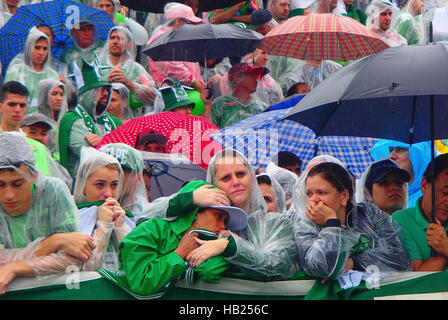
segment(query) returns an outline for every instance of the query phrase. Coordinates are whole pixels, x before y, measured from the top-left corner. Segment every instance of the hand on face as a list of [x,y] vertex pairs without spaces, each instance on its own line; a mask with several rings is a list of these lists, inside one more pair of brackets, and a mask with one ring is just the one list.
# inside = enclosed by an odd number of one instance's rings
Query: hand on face
[[320,200],[317,204],[313,201],[309,200],[306,208],[305,213],[310,220],[319,225],[325,225],[326,221],[329,219],[336,219],[337,217],[336,212],[331,208],[327,206],[321,201]]

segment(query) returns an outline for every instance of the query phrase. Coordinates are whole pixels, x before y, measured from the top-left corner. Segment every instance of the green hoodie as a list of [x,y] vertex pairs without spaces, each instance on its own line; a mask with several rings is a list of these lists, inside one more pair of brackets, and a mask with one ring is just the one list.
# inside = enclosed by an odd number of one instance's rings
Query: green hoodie
[[[216,256],[207,260],[194,269],[189,269],[183,259],[175,251],[184,233],[192,224],[199,207],[173,221],[168,221],[156,218],[142,222],[121,241],[119,257],[120,261],[120,271],[111,271],[104,269],[99,270],[100,274],[113,282],[137,298],[142,299],[153,299],[162,297],[184,273],[195,281],[199,278],[208,282],[217,283],[221,278],[222,273],[228,270],[231,265],[220,256]],[[200,181],[194,181],[183,187],[178,193],[188,193],[207,183]]]

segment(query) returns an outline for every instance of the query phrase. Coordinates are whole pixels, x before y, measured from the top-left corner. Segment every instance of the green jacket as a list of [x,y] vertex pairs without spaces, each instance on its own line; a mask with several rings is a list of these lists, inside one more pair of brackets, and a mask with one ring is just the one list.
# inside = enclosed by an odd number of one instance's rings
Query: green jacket
[[361,10],[355,8],[352,3],[352,5],[346,5],[346,8],[347,16],[352,18],[356,20],[364,25],[366,25],[367,16],[365,12]]
[[[184,260],[174,252],[184,233],[191,225],[195,214],[189,214],[173,221],[168,221],[156,218],[142,222],[121,241],[119,257],[120,261],[120,271],[115,272],[103,269],[98,272],[134,296],[141,299],[153,299],[162,297],[188,269]],[[207,260],[194,269],[190,269],[189,273],[194,272],[193,281],[199,278],[205,281],[215,283],[219,281],[222,275],[231,265],[220,256],[216,256]]]

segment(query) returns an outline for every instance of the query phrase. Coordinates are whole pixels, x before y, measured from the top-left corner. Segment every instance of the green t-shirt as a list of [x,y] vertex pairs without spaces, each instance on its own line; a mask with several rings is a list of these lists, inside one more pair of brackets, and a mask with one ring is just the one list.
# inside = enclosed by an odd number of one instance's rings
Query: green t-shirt
[[[404,243],[409,253],[411,260],[421,260],[425,261],[431,257],[431,247],[427,245],[426,233],[429,223],[425,218],[421,210],[420,204],[421,204],[422,197],[417,199],[414,207],[409,208],[398,211],[392,214],[392,218],[398,222],[402,228],[402,232],[404,239]],[[444,230],[448,231],[448,225]]]

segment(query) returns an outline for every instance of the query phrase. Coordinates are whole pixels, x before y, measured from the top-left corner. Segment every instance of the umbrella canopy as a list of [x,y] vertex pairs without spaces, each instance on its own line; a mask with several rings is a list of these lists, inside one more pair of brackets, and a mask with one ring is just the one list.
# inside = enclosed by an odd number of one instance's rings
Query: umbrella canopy
[[386,43],[381,40],[378,36],[356,20],[346,16],[339,16],[332,14],[310,14],[305,16],[297,16],[290,18],[280,25],[273,28],[265,37],[261,43],[260,48],[272,55],[288,56],[294,58],[304,60],[334,60],[343,61],[356,60],[365,56],[377,53],[389,47]]
[[323,154],[331,155],[341,160],[354,175],[359,177],[373,160],[369,153],[370,148],[376,143],[377,139],[369,138],[335,136],[331,137],[316,137],[312,130],[296,122],[284,119],[292,108],[287,108],[258,114],[227,127],[211,135],[212,139],[224,146],[235,149],[243,153],[255,167],[266,167],[269,161],[280,151],[290,151],[296,154],[303,162],[303,168],[315,156]]
[[430,99],[434,101],[434,139],[442,139],[448,137],[448,93],[447,89],[448,79],[448,46],[437,44],[437,45],[393,47],[375,55],[363,58],[348,65],[333,74],[314,88],[288,114],[287,119],[299,122],[313,130],[318,136],[335,135],[374,137],[401,141],[409,144],[430,140]]
[[182,114],[170,111],[150,115],[131,119],[127,122],[111,132],[104,136],[97,147],[98,150],[104,144],[121,142],[135,147],[138,135],[142,131],[149,128],[167,137],[166,153],[180,153],[202,168],[206,169],[213,154],[223,148],[208,137],[213,133],[219,130],[219,128],[202,117]]
[[[448,137],[448,93],[447,89],[448,79],[448,46],[438,44],[422,46],[404,46],[390,48],[380,53],[362,59],[351,64],[336,72],[317,86],[293,108],[286,118],[310,127],[318,136],[340,134],[382,138],[401,141],[409,144],[431,140],[432,147],[431,161],[434,157],[434,139],[442,139]],[[432,183],[432,222],[434,222],[435,185]]]
[[262,35],[254,31],[242,28],[232,24],[217,24],[206,23],[197,25],[186,24],[177,29],[166,33],[157,38],[142,50],[155,61],[180,61],[203,62],[207,59],[211,59],[236,56],[242,56],[255,50],[263,38]]
[[178,191],[183,185],[185,183],[192,180],[206,180],[206,171],[193,163],[181,154],[166,154],[147,152],[142,152],[145,168],[147,170],[151,173],[151,185],[150,189],[152,201],[160,197],[168,196]]
[[70,22],[73,22],[79,11],[79,18],[89,18],[94,24],[98,39],[102,40],[106,40],[110,29],[114,25],[105,12],[95,9],[71,0],[55,0],[47,2],[25,5],[20,7],[17,12],[0,31],[0,50],[2,53],[0,57],[3,69],[6,70],[11,60],[18,54],[24,50],[27,36],[30,29],[34,26],[46,25],[50,27],[53,34],[54,42],[51,51],[55,59],[60,59],[66,51],[73,46],[73,42],[70,37],[69,32]]
[[[164,13],[163,9],[165,5],[169,2],[176,2],[183,3],[186,1],[180,0],[125,0],[120,0],[121,5],[125,6],[131,9],[142,11],[157,13]],[[241,2],[241,0],[218,0],[220,1],[212,0],[199,0],[199,12],[204,12],[211,11],[217,9],[221,9],[226,7],[235,5]]]

